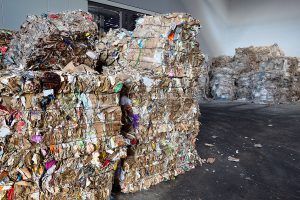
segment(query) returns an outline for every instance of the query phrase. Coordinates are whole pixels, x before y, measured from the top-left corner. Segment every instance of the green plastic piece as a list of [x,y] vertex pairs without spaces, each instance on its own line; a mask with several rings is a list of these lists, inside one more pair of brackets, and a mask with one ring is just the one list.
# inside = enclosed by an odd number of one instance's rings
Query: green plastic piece
[[116,93],[120,92],[123,87],[123,84],[122,83],[118,83],[114,89],[114,90]]

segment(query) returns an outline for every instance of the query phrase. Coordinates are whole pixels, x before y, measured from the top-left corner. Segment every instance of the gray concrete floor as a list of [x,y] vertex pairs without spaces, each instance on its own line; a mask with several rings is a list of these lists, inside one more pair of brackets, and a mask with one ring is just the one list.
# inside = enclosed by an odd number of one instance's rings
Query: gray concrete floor
[[[225,104],[221,103],[200,104],[202,114],[201,121],[203,125],[200,132],[197,147],[199,155],[203,158],[211,157],[216,158],[215,164],[205,164],[183,175],[178,176],[175,180],[165,182],[153,187],[149,190],[131,194],[117,194],[114,199],[121,200],[155,200],[213,200],[217,199],[228,200],[238,200],[242,199],[251,200],[263,200],[274,199],[291,200],[300,199],[300,105],[275,105],[271,106],[236,103]],[[228,161],[228,156],[232,156],[240,158],[240,162],[232,162]],[[206,147],[204,143],[214,144],[214,147]],[[253,144],[261,144],[263,148],[256,148]]]

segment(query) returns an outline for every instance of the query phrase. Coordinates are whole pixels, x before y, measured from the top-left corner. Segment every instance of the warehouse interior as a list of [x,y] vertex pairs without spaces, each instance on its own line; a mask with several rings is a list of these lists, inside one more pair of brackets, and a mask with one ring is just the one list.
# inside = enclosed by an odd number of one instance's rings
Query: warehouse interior
[[156,199],[160,200],[271,199],[282,199],[289,200],[300,199],[300,42],[300,1],[296,0],[219,0],[63,0],[0,0],[0,200],[30,199],[139,200]]

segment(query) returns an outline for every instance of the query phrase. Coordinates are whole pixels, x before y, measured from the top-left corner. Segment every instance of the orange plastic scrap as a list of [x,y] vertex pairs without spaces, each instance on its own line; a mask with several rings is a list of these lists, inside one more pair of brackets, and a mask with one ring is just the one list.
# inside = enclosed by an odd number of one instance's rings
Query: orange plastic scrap
[[168,37],[169,41],[172,42],[174,41],[175,33],[173,32],[171,32]]
[[55,145],[50,145],[50,151],[53,155],[55,152]]

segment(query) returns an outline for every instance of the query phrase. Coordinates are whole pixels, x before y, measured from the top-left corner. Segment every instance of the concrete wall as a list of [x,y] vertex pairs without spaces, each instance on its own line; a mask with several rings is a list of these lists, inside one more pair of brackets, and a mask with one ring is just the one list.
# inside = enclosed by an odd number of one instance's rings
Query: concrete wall
[[48,11],[53,12],[57,12],[61,11],[79,9],[87,11],[88,7],[87,0],[0,0],[0,10],[1,8],[0,17],[0,27],[3,28],[15,30],[18,30],[20,26],[25,20],[27,15],[36,14],[41,14]]
[[286,55],[293,56],[300,56],[300,0],[254,0],[248,1],[230,0],[229,7],[229,18],[230,24],[228,27],[228,43],[225,52],[229,54],[234,54],[234,47],[254,45],[269,45],[273,43],[278,43],[281,48],[285,51]]

